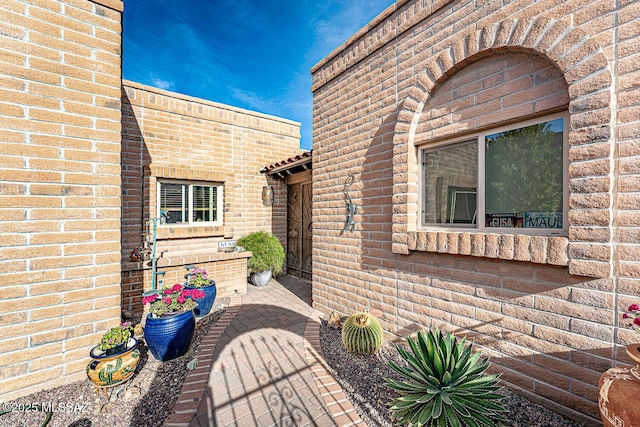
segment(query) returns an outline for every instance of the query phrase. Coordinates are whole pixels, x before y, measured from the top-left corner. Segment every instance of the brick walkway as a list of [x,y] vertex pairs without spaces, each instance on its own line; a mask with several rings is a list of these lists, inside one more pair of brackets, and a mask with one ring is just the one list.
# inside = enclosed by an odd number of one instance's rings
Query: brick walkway
[[197,368],[189,372],[178,400],[164,426],[182,426],[186,427],[215,426],[365,426],[340,387],[326,367],[319,341],[319,313],[311,308],[311,284],[289,276],[284,276],[262,288],[250,286],[247,295],[233,297],[230,306],[201,342],[195,354],[198,361]]

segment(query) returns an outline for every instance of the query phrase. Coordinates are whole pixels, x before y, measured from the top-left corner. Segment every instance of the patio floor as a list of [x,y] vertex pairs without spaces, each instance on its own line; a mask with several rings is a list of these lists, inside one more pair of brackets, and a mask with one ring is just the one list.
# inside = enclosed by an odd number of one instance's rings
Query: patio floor
[[232,297],[230,306],[201,342],[195,354],[198,361],[196,369],[189,371],[178,400],[165,422],[166,426],[313,426],[365,426],[339,385],[327,369],[319,341],[320,313],[311,307],[311,283],[289,276],[282,276],[263,287],[250,286],[246,295]]

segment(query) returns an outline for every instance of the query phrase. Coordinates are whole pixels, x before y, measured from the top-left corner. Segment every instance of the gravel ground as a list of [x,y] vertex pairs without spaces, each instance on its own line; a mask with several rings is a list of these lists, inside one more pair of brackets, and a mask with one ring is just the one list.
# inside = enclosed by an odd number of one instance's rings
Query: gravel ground
[[[2,404],[3,408],[12,408],[21,409],[0,416],[0,426],[5,427],[42,426],[48,414],[39,411],[22,409],[24,406],[39,403],[55,408],[47,427],[120,427],[161,426],[176,401],[188,369],[187,365],[193,358],[194,351],[201,340],[220,317],[228,304],[228,298],[216,301],[216,305],[209,315],[198,320],[191,347],[184,356],[164,363],[156,360],[149,352],[145,344],[140,345],[141,358],[134,375],[127,386],[113,387],[110,401],[101,393],[97,393],[93,385],[87,378],[70,384],[39,392]],[[91,360],[87,354],[87,363]]]
[[[103,394],[97,393],[88,379],[29,395],[12,402],[5,402],[4,407],[17,407],[39,403],[56,407],[47,426],[52,427],[120,427],[161,426],[178,396],[194,351],[201,340],[223,313],[228,301],[223,300],[217,303],[212,314],[198,321],[192,346],[185,356],[164,363],[156,361],[144,345],[140,344],[141,358],[134,377],[126,387],[114,387],[109,402]],[[384,386],[384,378],[398,377],[385,363],[390,359],[403,363],[394,347],[386,341],[379,355],[365,356],[353,355],[345,351],[341,341],[340,331],[329,328],[325,324],[320,330],[321,345],[325,358],[365,423],[370,427],[382,427],[393,426],[388,407],[396,392]],[[548,427],[582,427],[582,425],[566,419],[505,389],[508,423],[502,427],[543,426]],[[22,410],[0,415],[0,427],[42,426],[48,415],[42,412]]]
[[[349,354],[344,348],[341,339],[341,331],[329,328],[325,321],[320,329],[320,340],[324,356],[337,379],[349,397],[364,422],[370,427],[383,427],[394,426],[388,409],[392,400],[396,395],[395,391],[385,386],[385,378],[400,378],[387,364],[387,360],[392,360],[399,364],[405,363],[392,345],[386,341],[378,355],[370,355],[366,356]],[[548,427],[583,427],[583,425],[567,419],[537,404],[531,402],[518,395],[503,389],[502,393],[507,396],[505,402],[508,413],[504,416],[510,421],[500,426],[507,427],[543,426]]]

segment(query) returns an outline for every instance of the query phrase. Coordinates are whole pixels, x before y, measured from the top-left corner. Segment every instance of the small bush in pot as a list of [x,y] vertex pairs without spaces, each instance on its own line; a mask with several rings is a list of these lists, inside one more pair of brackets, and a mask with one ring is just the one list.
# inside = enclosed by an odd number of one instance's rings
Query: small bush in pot
[[472,352],[472,345],[466,346],[464,338],[459,340],[449,333],[445,335],[437,329],[436,333],[419,331],[416,339],[408,338],[409,350],[401,346],[396,347],[403,359],[407,362],[407,366],[400,366],[392,361],[388,362],[389,366],[404,378],[401,380],[387,379],[387,386],[399,392],[400,396],[394,400],[391,409],[397,421],[404,425],[433,427],[442,426],[460,427],[465,426],[492,427],[505,420],[501,413],[506,412],[503,402],[505,396],[496,392],[501,389],[497,384],[498,375],[484,375],[490,362],[481,356],[479,352]]
[[97,346],[98,350],[106,352],[107,356],[118,353],[123,351],[129,340],[133,335],[134,329],[130,322],[124,322],[120,325],[110,329],[103,335],[100,342]]
[[101,388],[114,386],[126,382],[133,376],[140,359],[140,353],[138,349],[138,340],[132,336],[134,329],[128,321],[119,326],[109,329],[102,337],[99,343],[90,350],[89,354],[92,360],[86,367],[86,373],[88,377],[94,385]]
[[268,282],[272,274],[276,275],[283,271],[285,259],[285,252],[278,238],[272,234],[264,231],[254,232],[238,240],[237,245],[241,246],[246,250],[252,252],[252,256],[247,262],[248,269],[252,275],[252,282],[257,285],[264,285],[253,282],[255,275],[262,273],[267,273],[268,279],[265,281]]

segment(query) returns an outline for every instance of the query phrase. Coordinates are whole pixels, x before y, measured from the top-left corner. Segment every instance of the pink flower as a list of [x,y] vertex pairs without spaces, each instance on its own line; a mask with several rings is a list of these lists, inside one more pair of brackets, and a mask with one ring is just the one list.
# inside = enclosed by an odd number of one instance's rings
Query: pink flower
[[192,295],[193,298],[196,299],[200,299],[205,297],[205,295],[204,291],[198,290],[199,289],[194,289]]
[[169,295],[173,292],[172,289],[165,289],[163,292],[164,295]]
[[625,319],[633,319],[633,324],[631,325],[637,333],[640,333],[640,306],[637,304],[632,304],[628,306],[627,312],[623,313],[622,318]]
[[180,284],[176,284],[171,288],[171,292],[180,292],[182,290],[182,286]]
[[164,298],[164,300],[162,300],[166,303],[164,304],[171,305],[172,303],[172,299],[170,298]]
[[183,304],[186,302],[186,298],[182,296],[179,296],[177,299],[178,303]]
[[155,294],[151,295],[149,295],[144,297],[142,301],[144,306],[145,305],[153,302],[156,300],[158,296]]

